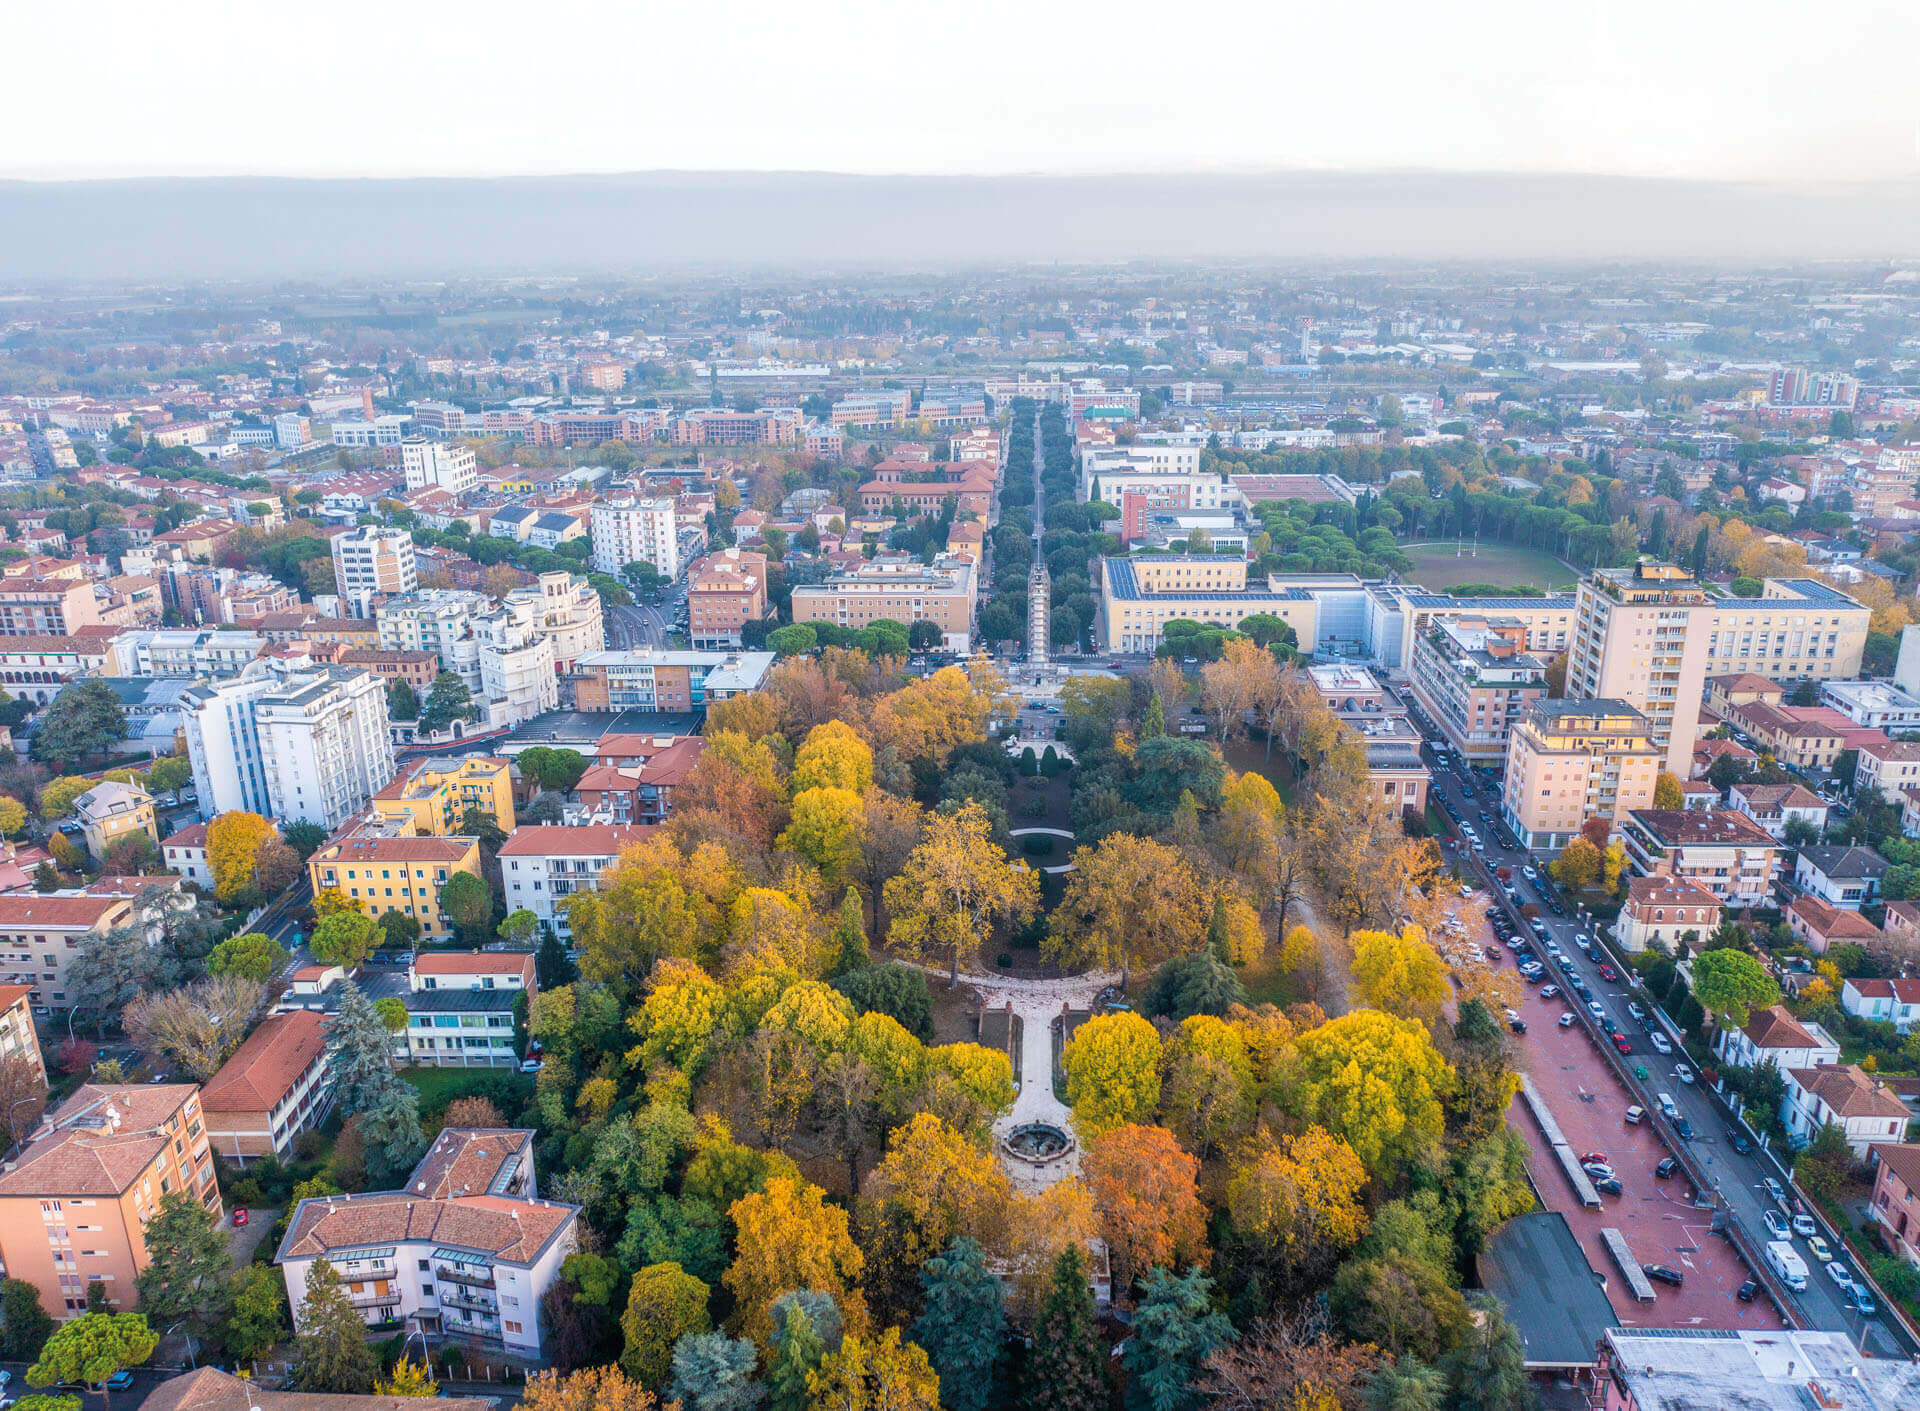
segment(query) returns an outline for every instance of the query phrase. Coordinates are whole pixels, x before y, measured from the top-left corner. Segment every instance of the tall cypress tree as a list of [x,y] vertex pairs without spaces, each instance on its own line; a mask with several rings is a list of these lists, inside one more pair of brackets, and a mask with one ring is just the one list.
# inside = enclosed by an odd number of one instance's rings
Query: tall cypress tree
[[831,973],[837,975],[868,966],[871,962],[868,939],[865,931],[863,906],[857,888],[849,886],[843,898],[839,915],[833,934],[836,954]]
[[1056,1259],[1050,1287],[1042,1305],[1034,1333],[1029,1369],[1028,1403],[1048,1406],[1057,1411],[1099,1411],[1109,1399],[1106,1371],[1107,1355],[1096,1330],[1093,1295],[1087,1280],[1084,1250],[1072,1243]]

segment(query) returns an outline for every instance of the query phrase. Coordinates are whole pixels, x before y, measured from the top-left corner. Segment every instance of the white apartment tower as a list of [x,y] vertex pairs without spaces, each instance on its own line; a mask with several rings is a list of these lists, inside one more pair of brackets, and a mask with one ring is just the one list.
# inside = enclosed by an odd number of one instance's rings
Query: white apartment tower
[[401,443],[401,460],[408,490],[439,488],[456,495],[470,494],[478,488],[477,466],[473,451],[467,446],[456,443],[432,441],[419,437],[409,437]]
[[189,688],[181,698],[185,729],[200,811],[205,819],[236,810],[271,816],[273,812],[253,709],[254,702],[281,687],[281,679],[262,663],[246,667],[237,678],[201,682]]
[[680,569],[674,502],[671,498],[622,497],[593,504],[591,518],[594,569],[617,577],[629,562],[646,562],[668,579],[678,577]]
[[307,820],[331,829],[367,806],[372,796],[392,780],[396,772],[384,683],[370,672],[346,667],[331,667],[288,677],[279,689],[260,697],[252,704],[274,818]]
[[337,592],[356,618],[372,616],[371,599],[377,596],[396,597],[415,592],[418,586],[416,555],[411,535],[407,530],[366,525],[335,536],[331,542]]
[[501,608],[477,620],[475,634],[479,644],[481,692],[488,705],[488,723],[494,726],[518,724],[559,706],[554,639],[539,630],[538,602],[525,597],[509,599]]

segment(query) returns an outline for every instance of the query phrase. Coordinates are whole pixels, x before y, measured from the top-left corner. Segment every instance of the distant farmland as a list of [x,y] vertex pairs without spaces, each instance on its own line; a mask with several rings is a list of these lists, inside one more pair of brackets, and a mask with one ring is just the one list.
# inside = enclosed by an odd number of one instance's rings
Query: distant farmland
[[1578,581],[1576,572],[1545,551],[1483,541],[1476,551],[1470,542],[1461,553],[1455,544],[1438,542],[1400,546],[1415,565],[1407,579],[1439,591],[1463,584],[1486,583],[1507,587],[1530,585],[1541,588],[1570,588]]

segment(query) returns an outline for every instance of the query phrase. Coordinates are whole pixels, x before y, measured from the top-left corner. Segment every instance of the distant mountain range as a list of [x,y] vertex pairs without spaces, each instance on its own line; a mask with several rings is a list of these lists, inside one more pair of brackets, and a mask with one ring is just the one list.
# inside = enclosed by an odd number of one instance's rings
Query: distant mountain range
[[1905,182],[1803,188],[1567,175],[1457,174],[1422,172],[943,177],[786,173],[671,173],[452,180],[153,179],[87,182],[0,182],[0,281],[64,279],[230,279],[648,271],[673,266],[950,266],[981,262],[1229,259],[1371,261],[1481,259],[1560,261],[1676,259],[1742,264],[1820,258],[1895,259],[1920,247],[1920,184]]

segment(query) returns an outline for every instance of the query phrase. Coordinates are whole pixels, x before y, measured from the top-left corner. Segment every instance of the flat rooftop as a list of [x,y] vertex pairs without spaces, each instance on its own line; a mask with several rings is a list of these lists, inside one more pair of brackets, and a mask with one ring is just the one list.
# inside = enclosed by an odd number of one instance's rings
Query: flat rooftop
[[1920,1404],[1920,1365],[1908,1360],[1864,1357],[1847,1334],[1815,1331],[1718,1331],[1690,1330],[1611,1331],[1606,1337],[1615,1356],[1614,1375],[1628,1387],[1639,1411],[1878,1411],[1907,1411]]
[[1591,1265],[1563,1214],[1545,1209],[1511,1219],[1490,1237],[1480,1257],[1481,1282],[1500,1302],[1524,1345],[1526,1367],[1539,1369],[1593,1366],[1602,1337],[1619,1322],[1605,1293],[1603,1276]]

